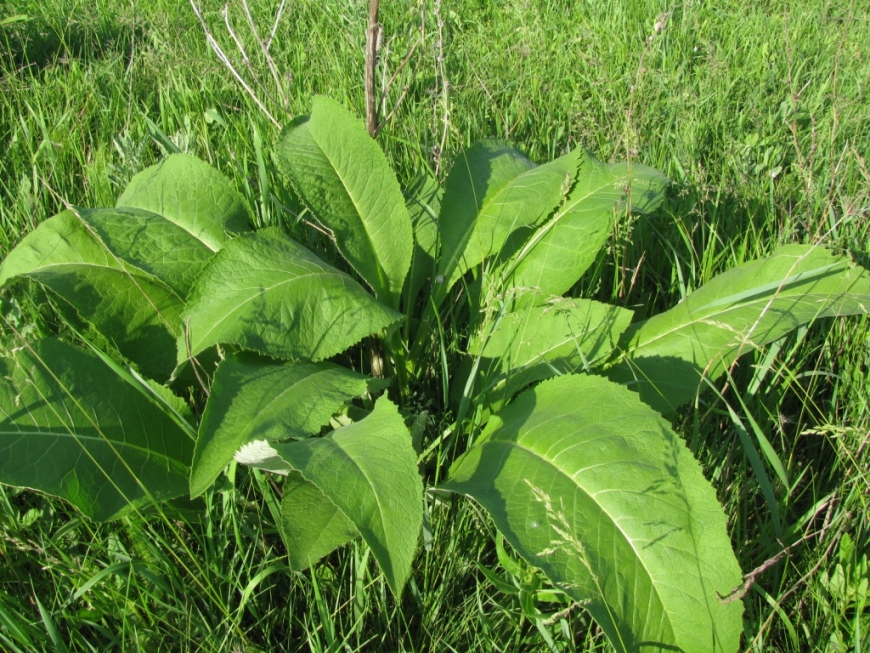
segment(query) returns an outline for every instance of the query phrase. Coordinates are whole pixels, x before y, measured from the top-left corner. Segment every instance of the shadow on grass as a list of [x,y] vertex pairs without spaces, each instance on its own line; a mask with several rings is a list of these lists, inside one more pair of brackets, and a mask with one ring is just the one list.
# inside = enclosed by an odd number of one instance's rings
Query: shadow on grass
[[59,7],[41,7],[41,15],[20,14],[23,19],[7,24],[0,32],[0,42],[5,41],[3,49],[10,69],[34,67],[39,70],[74,59],[90,61],[120,56],[129,64],[136,41],[144,39],[147,33],[145,25],[130,16],[102,11],[95,6],[85,3],[70,7],[69,12]]

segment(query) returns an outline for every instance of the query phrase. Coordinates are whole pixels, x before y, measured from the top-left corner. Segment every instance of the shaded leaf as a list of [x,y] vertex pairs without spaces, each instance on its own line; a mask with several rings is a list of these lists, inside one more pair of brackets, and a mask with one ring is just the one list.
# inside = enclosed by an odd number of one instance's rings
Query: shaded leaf
[[[577,165],[577,150],[546,164],[524,170],[501,186],[498,180],[475,179],[470,180],[473,186],[492,181],[491,186],[486,188],[484,197],[456,266],[451,273],[444,267],[450,264],[450,255],[443,257],[440,272],[445,275],[448,288],[467,270],[491,256],[500,252],[508,237],[524,233],[547,217],[564,199],[571,186]],[[480,161],[474,161],[475,167],[479,167]],[[503,156],[494,160],[498,161],[507,158]]]
[[696,396],[703,376],[714,380],[743,353],[753,350],[780,338],[799,326],[826,316],[870,313],[870,273],[843,257],[817,246],[786,245],[767,258],[748,263],[721,274],[691,294],[677,306],[632,327],[626,335],[624,348],[627,357],[607,372],[609,377],[638,391],[643,400],[662,412],[669,412]]
[[9,253],[0,267],[0,286],[19,276],[27,276],[45,285],[74,307],[82,317],[90,322],[117,346],[121,353],[137,363],[145,374],[163,380],[169,377],[175,365],[174,343],[180,334],[180,317],[184,301],[173,289],[149,273],[118,258],[96,237],[91,228],[71,211],[66,211],[44,222]]
[[424,285],[432,283],[436,268],[435,258],[438,244],[438,217],[443,193],[436,179],[424,174],[417,177],[406,191],[408,212],[413,226],[414,246],[411,267],[405,282],[405,300],[406,312],[411,310],[420,290]]
[[696,460],[666,422],[632,393],[600,377],[567,375],[545,382],[524,393],[490,420],[479,440],[453,467],[443,488],[471,496],[488,510],[502,533],[528,562],[541,568],[558,587],[585,605],[618,651],[681,650],[687,652],[736,651],[742,629],[740,602],[723,603],[718,595],[726,595],[743,580],[727,536],[724,515]]
[[347,261],[373,289],[378,299],[397,309],[405,277],[409,269],[413,246],[411,223],[397,179],[377,143],[368,135],[362,122],[335,101],[319,96],[314,98],[311,115],[297,120],[284,132],[275,149],[279,167],[287,176],[302,200],[320,222],[331,231],[336,246]]
[[[485,256],[481,251],[480,237],[475,238],[478,216],[491,204],[496,212],[501,205],[498,197],[521,175],[535,168],[536,164],[505,142],[496,140],[484,140],[463,151],[457,158],[447,178],[438,221],[442,243],[438,255],[438,284],[433,295],[436,304],[443,300],[452,285],[464,272],[483,260]],[[493,238],[491,234],[489,240],[491,246]]]
[[330,363],[277,363],[249,354],[238,354],[229,357],[218,366],[200,426],[190,477],[190,493],[194,497],[204,492],[243,445],[254,441],[305,437],[317,433],[346,402],[378,387],[375,380]]
[[288,551],[288,565],[295,570],[304,570],[341,546],[356,538],[358,534],[353,524],[331,500],[315,485],[307,480],[298,472],[290,472],[282,487],[283,494],[281,513],[282,518],[281,529]]
[[232,343],[276,358],[321,360],[344,350],[360,340],[397,322],[402,316],[375,301],[361,286],[347,275],[326,264],[308,250],[286,237],[279,228],[271,228],[232,240],[215,256],[197,280],[182,318],[189,332],[178,343],[179,363],[194,355],[215,344]]
[[0,481],[41,491],[66,499],[91,518],[105,520],[120,516],[134,508],[185,494],[193,442],[175,422],[140,390],[123,380],[95,355],[56,340],[43,340],[11,351],[5,349],[0,362]]
[[[382,570],[391,589],[398,596],[408,578],[422,522],[422,480],[417,470],[416,456],[412,447],[409,433],[395,405],[381,397],[370,415],[360,421],[341,428],[322,438],[312,438],[291,443],[272,445],[280,457],[312,483],[349,519],[371,549]],[[304,511],[298,518],[305,519]]]

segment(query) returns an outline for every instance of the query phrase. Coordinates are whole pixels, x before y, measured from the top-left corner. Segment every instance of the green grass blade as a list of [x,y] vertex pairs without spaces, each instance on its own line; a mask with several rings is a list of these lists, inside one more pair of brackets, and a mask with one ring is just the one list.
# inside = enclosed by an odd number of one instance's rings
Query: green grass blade
[[64,640],[56,626],[49,611],[45,607],[38,597],[34,595],[34,599],[37,605],[40,615],[42,621],[46,631],[53,645],[59,653],[68,653],[68,649]]

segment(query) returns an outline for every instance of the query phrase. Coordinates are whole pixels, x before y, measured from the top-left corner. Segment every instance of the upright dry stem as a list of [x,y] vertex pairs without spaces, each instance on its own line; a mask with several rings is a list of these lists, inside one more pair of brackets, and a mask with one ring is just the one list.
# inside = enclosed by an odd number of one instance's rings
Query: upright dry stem
[[375,88],[375,73],[377,65],[379,40],[380,40],[380,27],[378,22],[379,0],[370,0],[369,9],[368,27],[366,32],[365,75],[366,127],[371,136],[375,137],[378,131],[377,106]]
[[253,90],[236,69],[220,45],[214,37],[204,19],[200,9],[194,0],[189,0],[192,8],[200,23],[206,36],[208,44],[237,81],[269,120],[279,129],[282,128],[280,124],[269,111]]

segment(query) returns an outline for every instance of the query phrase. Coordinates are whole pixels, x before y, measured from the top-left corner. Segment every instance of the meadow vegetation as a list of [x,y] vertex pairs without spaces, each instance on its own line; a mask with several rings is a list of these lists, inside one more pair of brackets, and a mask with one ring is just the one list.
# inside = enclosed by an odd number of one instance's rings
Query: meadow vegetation
[[[673,180],[665,203],[652,215],[624,215],[578,289],[584,296],[632,309],[640,319],[669,308],[717,274],[790,243],[823,244],[838,252],[870,252],[869,142],[870,19],[857,2],[753,3],[574,2],[457,0],[431,3],[383,2],[381,145],[404,188],[424,169],[442,181],[459,152],[483,137],[511,140],[531,159],[542,164],[581,144],[604,161],[633,161],[657,168]],[[279,484],[267,474],[233,464],[196,506],[167,506],[104,524],[90,522],[61,500],[0,485],[0,646],[3,650],[572,651],[609,650],[602,633],[582,610],[565,602],[499,538],[490,518],[471,501],[427,500],[422,542],[401,600],[396,601],[366,545],[356,540],[303,573],[290,570],[279,532]],[[262,103],[258,105],[208,46],[202,26],[188,4],[6,0],[0,20],[0,258],[43,221],[69,206],[112,206],[133,175],[173,151],[196,154],[227,176],[253,209],[256,227],[281,225],[302,242],[318,242],[304,211],[271,157],[281,126],[310,110],[313,95],[325,95],[363,115],[363,49],[367,2],[288,2],[265,60],[240,4],[202,3],[202,19]],[[870,323],[867,318],[820,320],[743,358],[726,378],[669,417],[703,467],[728,515],[728,533],[747,582],[734,594],[745,602],[743,649],[750,651],[860,651],[868,639],[870,452]],[[0,331],[76,337],[58,300],[33,283],[30,293],[0,296]],[[414,398],[418,408],[440,416],[448,399],[439,365],[458,360],[466,344],[454,331],[430,369],[420,373],[429,389]],[[252,20],[267,37],[278,2],[250,2]],[[251,58],[245,63],[227,29],[228,23]],[[434,435],[445,425],[431,422],[422,427]]]

